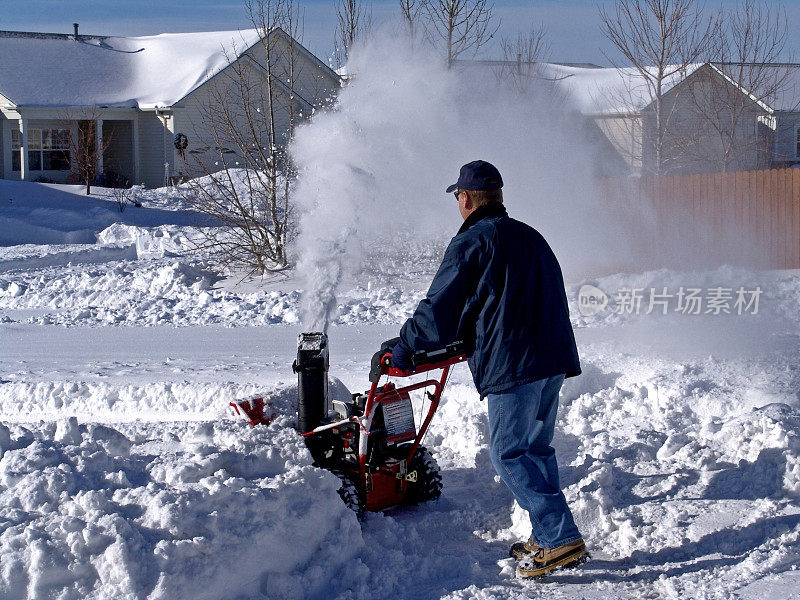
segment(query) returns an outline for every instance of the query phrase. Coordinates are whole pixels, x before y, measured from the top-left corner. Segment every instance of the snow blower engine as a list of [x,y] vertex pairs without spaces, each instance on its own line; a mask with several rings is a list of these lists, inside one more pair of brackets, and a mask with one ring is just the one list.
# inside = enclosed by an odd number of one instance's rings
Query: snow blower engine
[[[371,384],[369,391],[344,399],[328,400],[328,341],[325,333],[302,333],[298,340],[297,358],[292,367],[298,376],[297,429],[304,438],[316,464],[333,472],[342,480],[340,494],[347,505],[360,516],[364,510],[377,511],[401,504],[411,504],[438,498],[442,487],[438,464],[421,442],[437,408],[452,365],[467,359],[464,344],[458,342],[436,351],[415,353],[412,360],[413,370],[401,370],[391,365],[391,351],[398,338],[383,343],[372,359],[369,377]],[[410,393],[420,389],[428,401],[428,410],[417,430]],[[405,378],[430,371],[439,371],[438,376],[398,387],[389,377]],[[387,382],[380,384],[385,375]]]

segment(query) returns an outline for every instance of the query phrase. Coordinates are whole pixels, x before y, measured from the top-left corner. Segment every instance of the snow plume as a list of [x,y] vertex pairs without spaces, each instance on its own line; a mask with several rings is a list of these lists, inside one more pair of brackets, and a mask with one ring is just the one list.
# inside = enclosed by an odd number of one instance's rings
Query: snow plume
[[307,329],[325,329],[337,305],[337,290],[342,280],[359,272],[365,244],[380,241],[402,253],[411,236],[428,240],[449,240],[462,223],[453,197],[444,193],[446,186],[456,181],[461,164],[481,158],[497,165],[505,180],[505,201],[510,214],[536,227],[551,241],[568,275],[585,274],[605,258],[620,253],[625,236],[608,233],[615,230],[593,203],[591,189],[592,151],[576,120],[564,108],[564,99],[555,97],[547,79],[540,79],[523,95],[514,92],[511,85],[501,84],[492,68],[476,66],[446,70],[439,55],[394,33],[374,36],[376,42],[353,50],[348,67],[353,81],[341,91],[336,108],[316,115],[310,124],[298,131],[292,150],[300,172],[296,197],[303,213],[298,244],[299,270],[306,283],[304,323]]

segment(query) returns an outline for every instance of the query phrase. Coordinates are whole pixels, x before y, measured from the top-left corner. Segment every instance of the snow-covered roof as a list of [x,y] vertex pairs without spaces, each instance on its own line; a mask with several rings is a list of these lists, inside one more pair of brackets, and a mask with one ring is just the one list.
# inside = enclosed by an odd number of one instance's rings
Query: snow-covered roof
[[17,106],[71,107],[80,106],[135,107],[142,109],[173,105],[229,64],[226,53],[233,58],[258,42],[258,29],[236,31],[173,33],[135,37],[104,37],[55,35],[0,32],[0,93]]
[[749,90],[754,98],[761,100],[773,111],[784,112],[800,112],[800,64],[792,63],[779,63],[763,65],[755,65],[740,63],[713,63],[714,68],[728,75],[731,81],[740,82],[746,86],[751,82],[765,88],[761,90]]
[[[564,90],[580,111],[585,114],[612,114],[638,112],[653,102],[653,94],[648,88],[646,80],[638,70],[632,67],[620,68],[588,68],[567,66],[544,63],[542,75],[557,81],[560,88]],[[663,80],[663,93],[668,92],[671,88],[702,65],[692,63],[683,72],[674,67],[669,67],[667,72],[671,74]]]
[[[618,68],[576,64],[538,62],[531,64],[523,64],[520,72],[527,77],[551,83],[564,92],[575,108],[585,115],[601,115],[637,113],[653,102],[653,93],[649,90],[645,79],[635,67]],[[775,111],[800,112],[800,64],[782,63],[749,67],[760,71],[759,75],[733,75],[732,80],[745,82],[752,80],[780,81],[778,92],[767,99],[762,92],[755,91],[753,95],[764,101],[768,108]],[[515,61],[458,61],[459,68],[476,69],[487,69],[494,72],[509,71],[520,68]],[[699,69],[704,63],[694,63],[681,70],[673,66],[667,67],[668,76],[663,83],[663,92],[667,93],[676,85]],[[714,63],[713,67],[726,73],[738,71],[739,65]]]
[[[551,83],[564,92],[575,108],[584,114],[594,115],[635,113],[643,109],[652,102],[652,95],[645,80],[636,68],[631,67],[625,68],[600,67],[590,64],[573,64],[539,62],[523,64],[521,73],[533,80],[540,80]],[[459,61],[459,67],[468,69],[483,68],[498,73],[503,70],[510,71],[519,68],[515,61]],[[664,80],[663,91],[667,92],[677,83],[700,67],[702,64],[691,64],[682,72],[675,67],[668,67],[669,76]]]

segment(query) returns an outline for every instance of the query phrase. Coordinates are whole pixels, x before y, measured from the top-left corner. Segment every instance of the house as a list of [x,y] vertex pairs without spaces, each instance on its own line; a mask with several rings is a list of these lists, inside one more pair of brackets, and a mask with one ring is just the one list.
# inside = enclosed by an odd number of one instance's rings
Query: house
[[[598,124],[633,173],[681,173],[726,172],[785,167],[800,163],[800,64],[697,63],[672,72],[663,82],[661,101],[662,139],[657,142],[655,93],[634,68],[573,71],[563,82],[583,114]],[[656,156],[657,146],[661,157]]]
[[[76,24],[74,35],[0,31],[0,177],[8,179],[66,181],[74,179],[75,166],[81,153],[95,151],[96,173],[112,172],[131,182],[158,188],[173,175],[196,175],[188,158],[198,153],[220,151],[213,147],[214,132],[209,131],[205,111],[218,86],[230,85],[225,76],[242,65],[256,77],[267,78],[267,71],[259,30],[177,33],[137,37],[119,37],[79,35]],[[290,91],[282,80],[274,84],[282,102],[276,102],[274,121],[277,132],[286,131],[289,105],[296,107],[296,114],[308,115],[336,94],[341,80],[327,65],[277,27],[269,32],[269,41],[293,51],[296,83]]]
[[491,68],[499,78],[518,86],[524,78],[556,89],[565,106],[584,117],[582,128],[599,159],[594,171],[601,175],[663,173],[691,173],[784,167],[800,163],[800,64],[751,65],[728,63],[697,63],[680,70],[669,69],[670,75],[663,80],[661,100],[661,139],[657,136],[655,91],[635,68],[604,68],[593,65],[546,63],[523,64],[512,61],[473,61],[470,67],[482,66]]

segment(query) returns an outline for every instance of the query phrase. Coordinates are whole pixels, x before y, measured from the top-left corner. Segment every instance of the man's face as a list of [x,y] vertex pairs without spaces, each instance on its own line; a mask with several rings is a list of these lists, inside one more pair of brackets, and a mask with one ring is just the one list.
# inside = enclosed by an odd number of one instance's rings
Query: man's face
[[457,197],[459,212],[464,220],[471,214],[472,210],[472,203],[470,198],[468,192],[459,189]]

